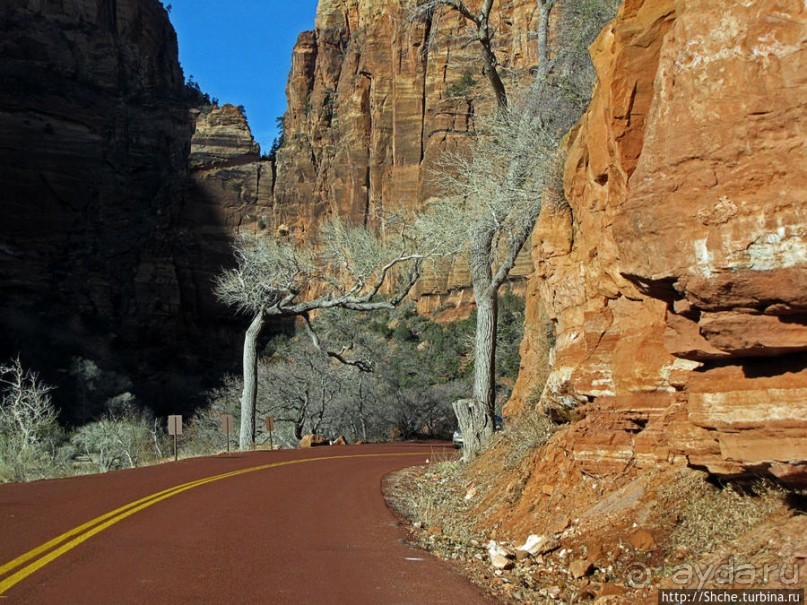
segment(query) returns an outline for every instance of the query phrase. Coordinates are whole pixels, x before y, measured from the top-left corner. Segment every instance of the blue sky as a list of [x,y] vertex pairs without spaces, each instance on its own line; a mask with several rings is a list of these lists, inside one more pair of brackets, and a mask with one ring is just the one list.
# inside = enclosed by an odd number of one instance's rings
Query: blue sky
[[285,91],[293,46],[300,32],[314,28],[317,0],[163,0],[164,5],[171,5],[170,18],[178,36],[180,62],[186,78],[192,76],[205,92],[225,103],[244,105],[253,134],[260,144],[262,152],[267,153],[276,134],[276,118],[283,114],[286,106]]

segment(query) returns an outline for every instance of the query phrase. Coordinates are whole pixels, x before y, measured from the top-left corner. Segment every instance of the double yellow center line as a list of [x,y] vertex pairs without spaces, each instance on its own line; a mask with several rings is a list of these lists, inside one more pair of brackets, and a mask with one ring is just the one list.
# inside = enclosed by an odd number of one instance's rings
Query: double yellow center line
[[258,471],[284,466],[318,461],[354,458],[391,457],[402,456],[424,456],[424,453],[388,453],[384,454],[362,454],[331,456],[285,461],[262,465],[229,472],[196,480],[160,491],[135,501],[95,518],[62,534],[10,561],[0,567],[0,579],[16,569],[17,571],[0,580],[0,595],[4,595],[9,589],[43,567],[97,534],[125,519],[155,504],[184,492],[216,481]]

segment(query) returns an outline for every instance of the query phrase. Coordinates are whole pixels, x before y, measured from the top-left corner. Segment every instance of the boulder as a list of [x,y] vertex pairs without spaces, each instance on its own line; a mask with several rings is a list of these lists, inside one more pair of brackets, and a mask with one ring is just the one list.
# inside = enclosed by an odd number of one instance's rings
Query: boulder
[[542,555],[559,547],[560,545],[559,541],[547,536],[533,534],[528,537],[523,545],[517,547],[515,551],[521,551],[526,552],[533,556]]
[[307,434],[309,435],[304,435],[300,441],[300,448],[306,448],[322,446],[326,446],[330,444],[329,440],[326,438],[318,435],[312,434]]

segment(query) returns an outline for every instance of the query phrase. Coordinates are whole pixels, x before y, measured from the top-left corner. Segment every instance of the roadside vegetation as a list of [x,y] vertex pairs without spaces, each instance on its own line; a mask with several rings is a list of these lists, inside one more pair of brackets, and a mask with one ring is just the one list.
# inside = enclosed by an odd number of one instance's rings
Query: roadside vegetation
[[[478,116],[463,153],[444,156],[432,177],[440,194],[425,210],[405,215],[372,216],[357,226],[336,216],[320,224],[313,233],[267,232],[235,242],[235,267],[221,272],[215,286],[218,299],[246,316],[241,376],[230,376],[208,395],[209,405],[189,420],[183,442],[193,451],[203,452],[226,447],[219,424],[222,414],[233,414],[237,423],[237,447],[243,450],[266,445],[269,438],[281,445],[295,445],[304,433],[366,441],[449,436],[458,419],[464,438],[464,460],[471,460],[493,440],[495,417],[510,393],[518,368],[523,312],[504,288],[544,204],[564,204],[560,177],[564,156],[561,139],[586,107],[594,78],[585,48],[610,14],[611,0],[538,1],[537,65],[520,79],[503,78],[493,24],[500,4],[487,0],[476,14],[462,0],[430,0],[411,4],[411,21],[437,21],[443,13],[457,12],[468,27],[469,41],[475,45],[495,104],[492,114]],[[165,419],[154,419],[147,404],[133,398],[131,380],[79,357],[70,362],[68,374],[78,387],[71,405],[72,426],[61,426],[47,386],[17,363],[6,375],[20,375],[4,384],[2,439],[4,477],[16,480],[74,471],[77,467],[101,471],[143,465],[166,455]],[[475,304],[471,318],[444,327],[417,315],[406,305],[425,265],[439,268],[448,260],[469,263]],[[18,394],[31,393],[40,406],[31,432],[20,435],[15,413],[26,399]],[[295,337],[273,339],[266,348],[262,330],[271,318],[285,318],[295,324]],[[202,105],[215,104],[191,78],[186,86],[188,96]],[[477,81],[465,76],[453,95],[468,94]],[[275,431],[269,437],[262,421],[266,415],[276,419]],[[549,23],[556,21],[557,35],[549,36]]]
[[[304,329],[294,336],[275,336],[259,351],[256,426],[256,447],[270,447],[270,438],[263,418],[271,415],[275,420],[271,446],[297,447],[303,434],[319,434],[331,439],[343,436],[351,443],[429,438],[449,439],[457,424],[450,403],[468,391],[473,367],[473,338],[475,314],[446,326],[417,314],[410,304],[400,308],[369,313],[355,313],[342,310],[325,311],[313,321],[318,332],[334,346],[348,350],[355,358],[373,359],[373,373],[337,361],[315,347]],[[2,366],[2,405],[0,409],[0,482],[20,481],[137,467],[164,460],[172,455],[172,445],[165,428],[165,418],[157,418],[131,394],[132,382],[115,372],[102,370],[91,360],[80,358],[71,361],[69,371],[77,386],[72,395],[74,405],[80,407],[85,421],[77,425],[60,424],[53,389],[15,358]],[[243,387],[241,375],[226,375],[220,386],[206,393],[207,404],[185,421],[180,450],[185,455],[201,455],[220,452],[229,448],[221,423],[222,414],[232,414],[238,427]],[[500,345],[497,381],[504,403],[517,375],[524,314],[523,299],[507,291],[500,299]],[[238,448],[238,434],[230,434],[229,450]]]
[[[457,423],[450,404],[469,390],[473,367],[473,335],[476,314],[448,325],[442,325],[418,314],[408,305],[400,309],[358,313],[334,310],[321,314],[316,321],[316,331],[336,349],[348,351],[355,358],[372,360],[372,373],[340,363],[314,347],[305,332],[292,337],[275,337],[261,353],[257,369],[256,416],[261,419],[271,415],[275,420],[274,445],[295,446],[304,434],[319,434],[332,439],[341,436],[352,442],[375,442],[400,439],[427,438],[449,439]],[[497,379],[504,403],[516,378],[520,359],[518,351],[523,329],[523,299],[508,292],[501,297],[500,329],[503,335]],[[243,384],[240,376],[229,376],[222,386],[209,393],[210,406],[196,417],[191,430],[203,442],[221,440],[216,418],[225,413],[239,417]],[[256,441],[259,446],[268,446],[270,437],[263,422],[256,422]]]
[[[93,419],[77,427],[70,427],[59,423],[59,415],[51,395],[54,389],[42,382],[36,372],[23,367],[18,358],[0,366],[0,482],[25,481],[134,467],[152,463],[162,458],[168,450],[168,442],[160,423],[126,391],[107,398],[102,408]],[[110,388],[110,380],[91,361],[75,359],[73,365],[81,379],[79,394],[85,393],[86,399],[82,402],[88,410],[93,407],[91,393]]]
[[[495,37],[496,12],[502,7],[493,0],[486,0],[477,8],[461,0],[408,0],[411,22],[425,21],[436,32],[435,24],[447,15],[458,16],[466,26],[461,34],[480,52],[479,60],[497,108],[489,115],[475,116],[477,126],[470,134],[467,146],[461,152],[445,154],[432,177],[439,193],[420,219],[437,255],[468,259],[474,298],[478,312],[475,334],[475,364],[471,396],[456,401],[453,406],[464,436],[463,460],[471,461],[488,446],[494,434],[497,397],[495,379],[496,367],[498,294],[511,275],[518,256],[530,238],[542,208],[564,206],[563,169],[566,153],[563,139],[588,106],[596,75],[586,49],[617,9],[613,0],[537,0],[536,66],[513,83],[507,84]],[[428,43],[439,43],[439,34],[434,34]]]

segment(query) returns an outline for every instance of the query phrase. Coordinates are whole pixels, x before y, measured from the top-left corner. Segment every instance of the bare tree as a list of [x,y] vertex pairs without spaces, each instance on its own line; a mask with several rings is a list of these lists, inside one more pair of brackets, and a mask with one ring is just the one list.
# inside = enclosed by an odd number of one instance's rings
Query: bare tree
[[537,39],[538,71],[538,77],[542,77],[551,70],[549,40],[550,16],[557,0],[536,0],[538,15],[538,23],[536,35]]
[[262,368],[265,382],[272,395],[268,410],[279,423],[287,423],[293,427],[294,442],[298,442],[307,433],[319,434],[332,432],[342,399],[347,397],[353,377],[348,374],[358,370],[345,368],[302,343],[296,342],[266,362]]
[[42,383],[36,373],[22,367],[20,360],[16,358],[9,363],[0,365],[0,441],[0,478],[7,474],[9,479],[20,481],[53,475],[57,472],[56,437],[59,432],[57,413],[50,397],[51,387]]
[[[546,37],[540,39],[545,67],[539,71],[525,99],[511,108],[501,110],[481,124],[466,152],[446,155],[434,177],[442,198],[429,207],[420,227],[428,240],[442,243],[443,254],[456,255],[462,252],[468,255],[477,314],[473,398],[456,401],[455,408],[464,437],[464,456],[466,460],[476,455],[488,441],[495,428],[495,360],[497,336],[498,291],[509,275],[520,251],[529,238],[544,203],[563,203],[562,174],[564,155],[560,148],[561,139],[583,112],[587,104],[593,82],[593,69],[584,50],[604,22],[591,19],[592,12],[581,13],[570,9],[565,12],[558,38],[563,42],[550,60]],[[538,4],[546,16],[544,27],[548,27],[548,16],[555,2],[543,1]]]
[[530,235],[545,198],[557,199],[562,196],[561,161],[556,147],[561,134],[543,129],[536,106],[530,103],[527,107],[498,112],[476,134],[469,154],[447,154],[435,178],[443,197],[428,208],[421,227],[429,237],[441,242],[447,255],[467,254],[477,311],[477,319],[474,358],[473,399],[460,400],[455,407],[464,437],[466,458],[476,454],[493,433],[495,424],[495,363],[497,336],[498,294],[500,287],[508,278],[520,251]]
[[84,454],[102,472],[123,468],[133,468],[156,461],[161,457],[163,448],[163,435],[158,431],[156,420],[149,412],[139,409],[134,397],[129,392],[110,399],[107,403],[108,412],[102,417],[78,428],[71,437],[71,444]]
[[42,384],[36,373],[23,369],[20,361],[17,357],[8,365],[0,365],[0,382],[4,390],[0,415],[3,425],[14,431],[20,436],[20,440],[24,447],[34,446],[48,433],[56,421],[56,413],[49,394],[53,387]]
[[[564,53],[568,56],[569,38],[592,41],[592,24],[599,28],[616,13],[620,0],[536,0],[537,20],[536,33],[538,66],[534,74],[540,79],[547,76]],[[491,21],[494,0],[484,0],[477,13],[463,0],[401,0],[409,5],[409,19],[413,21],[423,19],[434,20],[442,9],[455,12],[474,28],[473,40],[478,42],[480,46],[484,73],[488,79],[500,110],[508,106],[508,95],[500,73],[499,62],[495,50],[494,38],[495,34]],[[550,43],[550,21],[554,8],[560,4],[564,10],[563,38],[558,38],[557,48],[553,49]],[[578,46],[577,53],[583,48]]]
[[507,108],[508,100],[506,89],[499,72],[499,63],[494,48],[493,38],[494,34],[490,20],[490,16],[495,0],[484,0],[477,14],[462,0],[424,0],[416,3],[411,9],[411,19],[424,18],[432,19],[436,11],[446,8],[456,12],[475,28],[475,34],[474,39],[479,42],[483,63],[483,70],[494,92],[499,109]]
[[[368,396],[366,384],[374,382],[374,374],[362,372],[355,368],[343,365],[314,350],[303,334],[282,345],[269,358],[262,358],[258,366],[258,396],[256,407],[258,416],[271,415],[275,420],[273,444],[292,447],[297,445],[304,434],[311,432],[332,436],[349,432],[353,440],[367,440],[373,428],[370,424],[373,412],[370,408],[375,402]],[[220,425],[220,415],[226,413],[239,415],[242,381],[241,377],[229,376],[222,385],[209,393],[210,405],[194,417],[191,423],[191,446],[199,453],[213,451],[224,446],[224,437]],[[269,435],[258,427],[256,441],[263,444],[269,442]]]
[[308,247],[270,237],[242,238],[235,247],[237,266],[222,273],[217,280],[216,293],[220,300],[250,314],[253,318],[245,336],[243,358],[244,388],[241,401],[240,449],[247,449],[255,444],[255,404],[257,397],[257,340],[268,317],[299,317],[303,319],[313,344],[328,356],[365,371],[370,370],[371,362],[349,358],[347,347],[335,352],[324,348],[310,321],[310,313],[317,310],[339,308],[360,311],[394,308],[408,295],[419,276],[423,254],[415,250],[411,241],[397,235],[395,225],[388,225],[387,236],[382,241],[363,227],[355,227],[335,218],[320,225],[319,238]]

